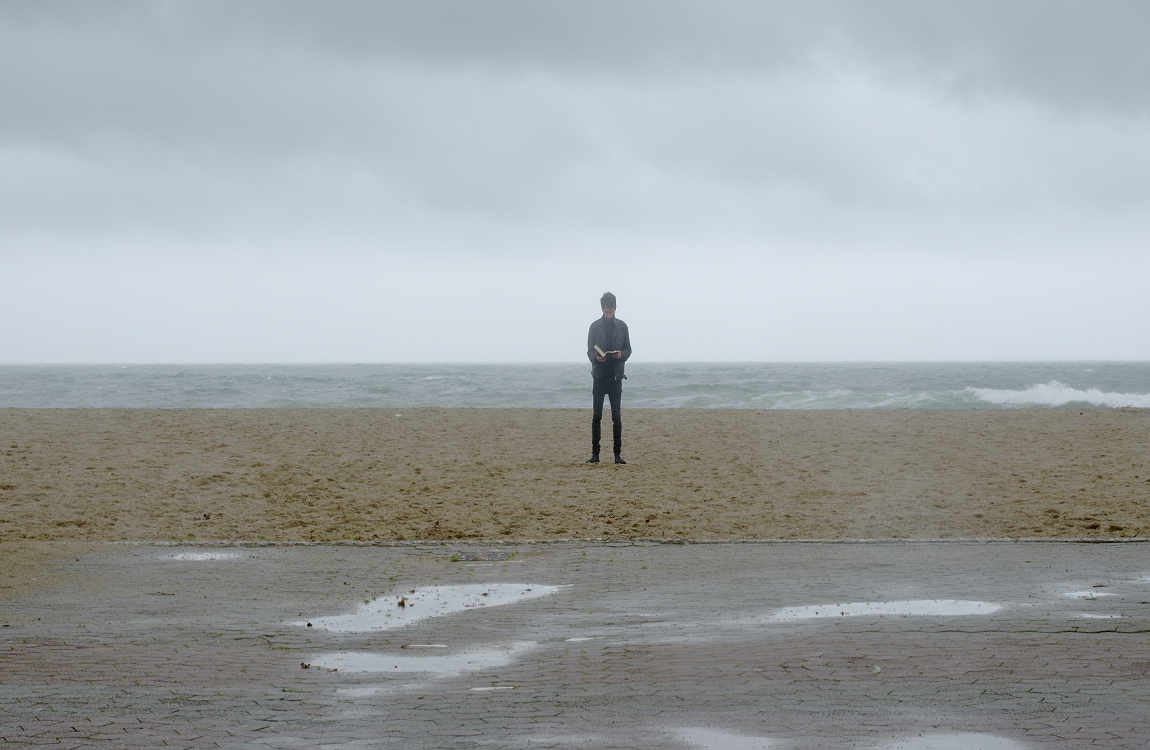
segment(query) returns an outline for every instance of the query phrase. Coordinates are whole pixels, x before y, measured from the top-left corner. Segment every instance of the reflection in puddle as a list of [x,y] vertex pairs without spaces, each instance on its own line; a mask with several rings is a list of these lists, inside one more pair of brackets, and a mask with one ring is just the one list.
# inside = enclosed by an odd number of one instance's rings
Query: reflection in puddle
[[1115,614],[1083,613],[1077,613],[1075,616],[1079,618],[1088,619],[1121,619],[1123,615]]
[[529,584],[467,584],[463,585],[424,587],[381,597],[361,605],[354,614],[320,617],[291,623],[298,626],[307,626],[337,632],[364,632],[400,628],[428,618],[452,614],[465,610],[505,605],[550,595],[560,590],[560,586]]
[[680,738],[690,746],[710,750],[765,750],[770,747],[770,740],[764,737],[741,735],[710,728],[695,727],[679,729],[677,733]]
[[1025,746],[1012,740],[991,735],[976,733],[954,733],[952,734],[928,734],[913,738],[899,740],[882,746],[882,750],[1024,750]]
[[370,672],[403,673],[429,673],[441,675],[454,675],[507,665],[520,655],[536,647],[536,642],[519,642],[500,647],[475,650],[439,656],[413,656],[373,652],[332,652],[314,655],[310,660],[312,667],[336,670],[347,673]]
[[1117,596],[1114,593],[1089,590],[1082,591],[1068,592],[1063,594],[1063,597],[1086,600],[1092,600],[1104,597]]
[[205,561],[232,560],[240,558],[240,553],[229,551],[192,551],[188,552],[181,552],[164,555],[162,559],[178,561]]
[[767,622],[784,622],[822,618],[881,616],[958,616],[987,615],[1001,610],[1002,606],[994,603],[968,600],[907,600],[903,601],[833,603],[784,608],[777,610],[767,618]]

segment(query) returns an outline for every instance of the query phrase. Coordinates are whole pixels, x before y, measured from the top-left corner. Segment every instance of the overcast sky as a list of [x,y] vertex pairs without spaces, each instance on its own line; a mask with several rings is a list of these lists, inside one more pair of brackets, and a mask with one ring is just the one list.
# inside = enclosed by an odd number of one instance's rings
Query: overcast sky
[[1150,359],[1150,2],[1026,0],[784,2],[529,0],[518,2],[255,2],[55,2],[4,0],[0,10],[0,362],[172,362],[583,361],[586,331],[605,289],[616,293],[639,360],[821,360]]

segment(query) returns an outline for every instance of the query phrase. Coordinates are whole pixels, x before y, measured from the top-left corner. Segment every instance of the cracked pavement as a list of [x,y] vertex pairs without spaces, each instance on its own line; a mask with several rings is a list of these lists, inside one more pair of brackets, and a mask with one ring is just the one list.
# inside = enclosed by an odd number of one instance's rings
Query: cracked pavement
[[[384,546],[183,546],[107,544],[51,564],[42,587],[0,602],[0,745],[76,747],[343,748],[435,747],[882,748],[1143,748],[1150,742],[1150,546],[1144,543],[962,542],[675,544],[419,544]],[[440,610],[422,619],[390,616],[398,607],[428,607],[432,597]],[[319,627],[331,618],[358,613],[341,632]],[[537,585],[531,593],[497,584]]]

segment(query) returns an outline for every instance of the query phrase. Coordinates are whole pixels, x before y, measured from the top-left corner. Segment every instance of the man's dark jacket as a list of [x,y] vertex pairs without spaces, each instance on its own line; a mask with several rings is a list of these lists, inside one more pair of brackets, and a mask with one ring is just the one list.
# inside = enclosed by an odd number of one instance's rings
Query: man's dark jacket
[[[592,374],[595,379],[607,378],[620,380],[625,378],[625,362],[632,355],[628,328],[625,322],[617,318],[609,319],[602,317],[590,324],[588,336],[587,353],[592,366]],[[619,359],[609,356],[605,362],[598,362],[595,350],[595,344],[605,351],[617,350],[622,353]]]

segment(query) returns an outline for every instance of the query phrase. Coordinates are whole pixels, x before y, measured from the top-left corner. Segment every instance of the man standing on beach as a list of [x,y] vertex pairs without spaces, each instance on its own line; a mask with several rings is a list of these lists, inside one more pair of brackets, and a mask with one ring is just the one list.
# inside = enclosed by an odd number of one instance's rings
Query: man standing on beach
[[631,354],[628,328],[625,322],[615,317],[616,297],[612,292],[605,292],[601,298],[602,317],[594,321],[590,326],[588,335],[587,354],[592,366],[593,386],[592,453],[587,463],[599,463],[601,424],[604,396],[610,397],[613,428],[614,462],[618,464],[626,464],[621,455],[622,441],[621,398],[622,380],[626,377],[624,373],[625,363]]

